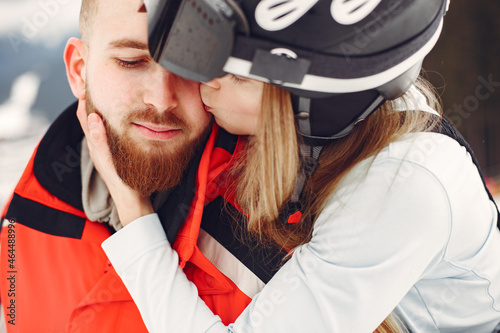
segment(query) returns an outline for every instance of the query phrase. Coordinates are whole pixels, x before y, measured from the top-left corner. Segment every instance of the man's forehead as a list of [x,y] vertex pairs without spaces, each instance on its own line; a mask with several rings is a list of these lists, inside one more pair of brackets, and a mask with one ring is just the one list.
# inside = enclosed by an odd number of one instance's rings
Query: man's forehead
[[[102,34],[111,46],[116,47],[130,47],[143,49],[144,45],[147,41],[147,13],[139,12],[143,2],[142,0],[104,0],[100,2],[96,23],[97,29],[97,35]],[[130,40],[126,44],[125,40]],[[130,43],[130,41],[135,41],[135,43]]]
[[134,14],[139,13],[144,14],[144,12],[141,12],[140,9],[145,2],[142,0],[101,0],[99,3],[99,10],[104,10],[102,11],[108,13],[113,12],[123,14]]

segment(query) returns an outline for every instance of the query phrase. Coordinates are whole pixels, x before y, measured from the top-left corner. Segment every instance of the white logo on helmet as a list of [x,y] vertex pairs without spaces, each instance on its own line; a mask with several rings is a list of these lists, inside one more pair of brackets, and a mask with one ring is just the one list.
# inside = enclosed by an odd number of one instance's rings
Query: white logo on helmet
[[286,28],[298,20],[312,7],[320,0],[263,0],[257,5],[255,13],[256,22],[264,29],[270,31],[278,31]]
[[345,25],[349,25],[354,24],[362,20],[370,14],[379,4],[383,0],[333,0],[330,8],[332,17],[339,23]]

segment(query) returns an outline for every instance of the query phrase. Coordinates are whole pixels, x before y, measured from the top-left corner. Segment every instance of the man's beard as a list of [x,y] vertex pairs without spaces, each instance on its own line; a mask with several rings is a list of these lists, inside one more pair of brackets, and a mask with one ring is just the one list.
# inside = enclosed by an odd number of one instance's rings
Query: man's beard
[[[210,126],[195,139],[190,141],[187,140],[181,144],[174,147],[168,147],[164,142],[150,141],[147,149],[124,133],[120,135],[110,125],[93,103],[88,89],[86,97],[87,114],[96,113],[103,119],[106,130],[107,137],[112,159],[118,175],[126,185],[145,196],[149,196],[153,193],[164,191],[179,184],[185,170],[195,151],[206,138],[210,130]],[[132,112],[125,118],[122,124],[125,128],[135,121],[141,121],[178,128],[189,133],[192,129],[187,122],[170,112],[159,113],[152,107]]]

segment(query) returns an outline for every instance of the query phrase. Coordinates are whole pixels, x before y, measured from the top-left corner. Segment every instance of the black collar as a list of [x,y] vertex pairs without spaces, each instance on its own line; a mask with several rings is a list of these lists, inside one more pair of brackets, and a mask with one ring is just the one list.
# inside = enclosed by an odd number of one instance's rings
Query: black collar
[[77,101],[68,107],[52,124],[39,144],[34,161],[34,166],[33,170],[36,178],[45,189],[58,198],[76,208],[83,210],[82,199],[82,190],[80,164],[81,164],[81,145],[84,134],[76,115],[77,105]]

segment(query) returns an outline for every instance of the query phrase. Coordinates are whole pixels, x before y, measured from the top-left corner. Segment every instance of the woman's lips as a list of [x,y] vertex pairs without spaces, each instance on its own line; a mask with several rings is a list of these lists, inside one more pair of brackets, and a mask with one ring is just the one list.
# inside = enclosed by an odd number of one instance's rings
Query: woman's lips
[[138,132],[148,139],[159,140],[167,140],[171,139],[176,136],[181,132],[181,129],[178,129],[165,126],[161,126],[152,124],[138,123],[133,123],[134,127],[138,130]]

